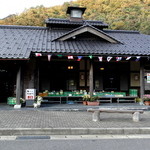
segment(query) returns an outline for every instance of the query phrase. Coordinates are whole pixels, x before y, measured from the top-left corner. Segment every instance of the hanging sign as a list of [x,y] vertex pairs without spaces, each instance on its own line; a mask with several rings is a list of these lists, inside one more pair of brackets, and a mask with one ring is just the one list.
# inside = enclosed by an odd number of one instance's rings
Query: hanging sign
[[150,83],[150,73],[147,73],[147,83]]

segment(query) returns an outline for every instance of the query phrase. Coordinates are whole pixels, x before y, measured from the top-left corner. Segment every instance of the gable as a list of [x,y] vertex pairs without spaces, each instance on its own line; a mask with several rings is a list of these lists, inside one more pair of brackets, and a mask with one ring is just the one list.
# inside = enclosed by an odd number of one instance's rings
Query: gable
[[107,34],[103,32],[103,31],[88,25],[84,26],[83,26],[73,30],[63,35],[58,38],[53,40],[53,41],[57,40],[61,41],[65,41],[71,39],[76,39],[76,37],[83,35],[85,35],[85,33],[89,33],[97,37],[99,37],[99,38],[104,40],[110,43],[120,43],[120,42]]

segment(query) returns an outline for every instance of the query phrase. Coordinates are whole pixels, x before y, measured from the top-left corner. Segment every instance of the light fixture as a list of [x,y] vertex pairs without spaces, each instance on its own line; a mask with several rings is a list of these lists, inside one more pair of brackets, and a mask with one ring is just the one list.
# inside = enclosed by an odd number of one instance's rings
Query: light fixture
[[71,70],[73,69],[73,66],[68,66],[68,69]]
[[73,36],[72,39],[76,39],[76,36]]
[[102,71],[105,69],[102,67],[99,69]]

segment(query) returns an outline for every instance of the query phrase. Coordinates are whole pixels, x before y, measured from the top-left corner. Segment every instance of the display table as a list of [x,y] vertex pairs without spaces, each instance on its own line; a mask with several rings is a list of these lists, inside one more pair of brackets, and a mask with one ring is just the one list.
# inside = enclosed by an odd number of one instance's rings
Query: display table
[[[64,103],[73,102],[82,102],[82,99],[83,95],[86,95],[86,91],[82,92],[76,91],[77,92],[73,91],[72,92],[70,91],[60,91],[56,92],[56,91],[54,92],[50,92],[44,93],[44,96],[42,96],[44,101],[55,103],[60,103],[61,105],[64,101]],[[118,103],[123,102],[136,102],[135,98],[137,98],[137,96],[133,95],[135,96],[126,96],[126,92],[95,92],[94,91],[93,96],[99,97],[99,101],[102,102],[111,102],[109,103],[116,102]],[[46,94],[48,95],[45,95]]]
[[[64,100],[67,104],[69,101],[82,102],[81,98],[83,97],[81,96],[46,96],[42,98],[44,99],[42,100],[45,100],[49,102],[50,102],[54,103],[53,102],[62,104],[62,100]],[[105,97],[107,96],[104,97],[100,96],[99,97],[98,101],[103,102],[108,102],[112,103],[114,99],[115,101],[116,99],[117,103],[124,102],[136,102],[136,98],[138,97],[134,96],[119,96],[121,97],[117,96],[119,97],[112,96],[108,97],[109,96]]]
[[[73,101],[80,102],[82,101],[78,99],[82,98],[82,96],[47,96],[43,97],[44,102],[45,100],[49,102],[52,102],[53,104],[53,102],[62,104],[63,99],[67,104],[69,100],[70,101]],[[55,99],[55,100],[54,101],[54,99]],[[77,100],[74,100],[75,99]]]
[[122,102],[132,102],[136,103],[136,100],[137,96],[125,96],[123,97],[118,97],[117,99],[117,103]]

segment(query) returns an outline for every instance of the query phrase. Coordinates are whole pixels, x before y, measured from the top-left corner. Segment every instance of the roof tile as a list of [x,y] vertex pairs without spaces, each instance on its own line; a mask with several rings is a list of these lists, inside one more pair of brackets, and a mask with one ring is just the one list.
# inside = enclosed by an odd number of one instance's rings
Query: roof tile
[[49,28],[45,27],[34,27],[12,26],[0,26],[0,57],[3,58],[9,58],[26,59],[30,57],[31,52],[35,53],[36,52],[41,52],[56,53],[54,54],[61,53],[78,55],[83,54],[81,55],[86,55],[90,54],[97,55],[138,55],[143,56],[150,55],[150,35],[145,35],[138,32],[128,31],[105,30],[102,31],[104,32],[108,35],[121,41],[123,43],[113,44],[108,42],[97,40],[77,40],[63,41],[65,42],[59,41],[51,42],[51,38],[52,39],[56,38],[68,32],[70,30],[50,30]]

